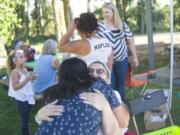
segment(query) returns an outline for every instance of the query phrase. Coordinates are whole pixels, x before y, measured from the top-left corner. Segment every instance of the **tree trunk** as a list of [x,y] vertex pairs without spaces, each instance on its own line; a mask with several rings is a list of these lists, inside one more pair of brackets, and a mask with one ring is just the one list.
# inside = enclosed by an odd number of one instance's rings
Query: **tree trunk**
[[140,27],[141,25],[140,31],[141,33],[145,33],[145,24],[144,15],[145,11],[144,8],[145,4],[144,6],[144,0],[141,0],[140,6],[141,18],[141,23]]
[[69,21],[69,1],[67,0],[63,0],[63,2],[64,14],[66,27],[68,28],[69,23],[68,19]]
[[87,11],[90,12],[90,0],[87,0]]
[[66,33],[66,26],[65,21],[64,10],[63,1],[59,0],[52,0],[54,11],[55,25],[56,29],[55,27],[57,40],[58,42],[59,40],[62,36],[62,35]]
[[42,30],[41,32],[42,28],[41,21],[40,6],[40,0],[35,0],[35,4],[34,2],[35,6],[36,14],[36,31],[37,35],[38,35],[42,34]]
[[40,11],[41,23],[40,21],[41,25],[41,31],[43,38],[45,34],[44,35],[45,27],[43,21],[44,20],[46,15],[44,14],[45,12],[43,11],[47,10],[45,8],[46,0],[41,0],[41,6]]
[[28,11],[29,7],[29,0],[26,1],[27,7],[27,11],[26,15],[27,13],[26,26],[26,36],[29,36],[29,14],[28,16],[29,12],[29,9]]
[[23,35],[23,30],[24,32],[23,25],[25,21],[24,18],[24,12],[25,8],[24,5],[24,1],[22,0],[17,4],[16,8],[17,18],[21,18],[21,24],[22,28],[16,27],[15,30],[15,37],[22,37]]

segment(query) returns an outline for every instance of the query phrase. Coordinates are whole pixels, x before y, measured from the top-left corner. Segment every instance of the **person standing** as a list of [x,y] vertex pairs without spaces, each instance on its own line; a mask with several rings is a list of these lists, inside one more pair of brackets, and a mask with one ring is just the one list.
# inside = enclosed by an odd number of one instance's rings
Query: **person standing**
[[[73,20],[68,31],[61,39],[58,44],[58,47],[61,52],[72,53],[76,54],[76,55],[87,63],[87,65],[95,61],[100,61],[107,64],[109,69],[111,70],[112,66],[112,58],[113,60],[112,53],[112,46],[110,42],[105,38],[103,38],[99,36],[96,34],[98,27],[98,23],[96,17],[91,13],[82,13],[79,18],[78,18],[75,20]],[[71,35],[72,35],[76,28],[81,38],[80,40],[77,40],[69,42],[69,39]]]
[[26,68],[25,67],[26,58],[24,53],[23,50],[19,49],[15,50],[13,50],[9,53],[7,63],[9,65],[7,65],[10,72],[10,78],[8,96],[9,96],[13,98],[15,102],[19,113],[21,118],[21,135],[29,135],[29,128],[28,123],[29,125],[29,119],[31,107],[35,102],[33,90],[31,81],[35,79],[36,78],[33,74],[29,74]]
[[99,36],[107,38],[112,44],[113,54],[113,60],[114,60],[112,69],[111,80],[111,84],[113,88],[114,89],[118,90],[121,96],[123,101],[124,101],[125,95],[125,79],[128,67],[128,48],[132,55],[132,57],[131,55],[133,65],[136,67],[139,65],[138,59],[135,48],[133,36],[131,31],[127,24],[121,20],[120,16],[117,9],[113,4],[109,3],[105,3],[102,8],[102,12],[104,20],[103,21],[98,23],[98,31],[97,33]]

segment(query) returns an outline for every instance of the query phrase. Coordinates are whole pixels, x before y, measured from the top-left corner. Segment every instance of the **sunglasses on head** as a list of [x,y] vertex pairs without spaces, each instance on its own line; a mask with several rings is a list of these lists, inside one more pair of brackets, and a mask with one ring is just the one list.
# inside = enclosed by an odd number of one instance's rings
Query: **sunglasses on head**
[[95,74],[93,73],[97,72],[95,73],[100,75],[104,73],[106,71],[103,69],[97,69],[89,68],[89,73],[91,74]]

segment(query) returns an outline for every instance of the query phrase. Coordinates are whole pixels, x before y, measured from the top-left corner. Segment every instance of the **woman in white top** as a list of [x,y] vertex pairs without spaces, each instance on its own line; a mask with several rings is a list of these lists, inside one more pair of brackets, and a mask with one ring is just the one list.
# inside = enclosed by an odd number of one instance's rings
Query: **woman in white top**
[[[78,21],[73,20],[69,29],[67,33],[63,36],[58,45],[58,47],[62,53],[63,52],[73,53],[75,54],[80,58],[84,60],[87,64],[88,65],[93,62],[96,61],[100,61],[107,64],[110,70],[112,67],[112,48],[111,44],[106,38],[102,38],[96,34],[96,33],[98,26],[97,20],[93,14],[91,13],[82,13],[80,16],[80,18],[76,19]],[[71,36],[76,28],[77,28],[79,35],[83,39],[70,42],[69,41],[70,36]]]
[[24,68],[24,65],[26,61],[26,56],[25,58],[23,50],[21,50],[17,49],[19,50],[14,50],[11,52],[10,53],[8,57],[8,65],[10,72],[10,78],[8,95],[11,97],[13,97],[16,103],[18,111],[19,111],[21,118],[21,131],[22,135],[29,135],[29,127],[28,129],[29,117],[30,113],[31,105],[35,104],[34,96],[32,86],[31,80],[34,80],[35,78],[36,77],[32,74],[28,74],[28,72],[26,68]]

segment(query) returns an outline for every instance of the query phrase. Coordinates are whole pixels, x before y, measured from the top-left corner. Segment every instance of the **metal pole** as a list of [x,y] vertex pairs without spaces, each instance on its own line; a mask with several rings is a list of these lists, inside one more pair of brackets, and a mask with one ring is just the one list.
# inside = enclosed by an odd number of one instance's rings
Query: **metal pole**
[[133,119],[134,124],[136,131],[137,135],[141,135],[139,133],[139,131],[136,121],[134,114],[132,117]]
[[170,0],[170,33],[171,37],[170,35],[171,40],[170,53],[170,97],[169,102],[170,100],[169,104],[169,108],[171,111],[172,101],[172,96],[173,82],[173,67],[174,59],[173,61],[174,53],[173,38],[173,0]]
[[149,69],[154,69],[155,67],[155,57],[154,52],[153,37],[153,32],[152,17],[152,9],[151,0],[146,0],[146,18],[147,16],[146,23],[146,30],[148,37],[148,52],[149,50],[148,57],[149,65]]

